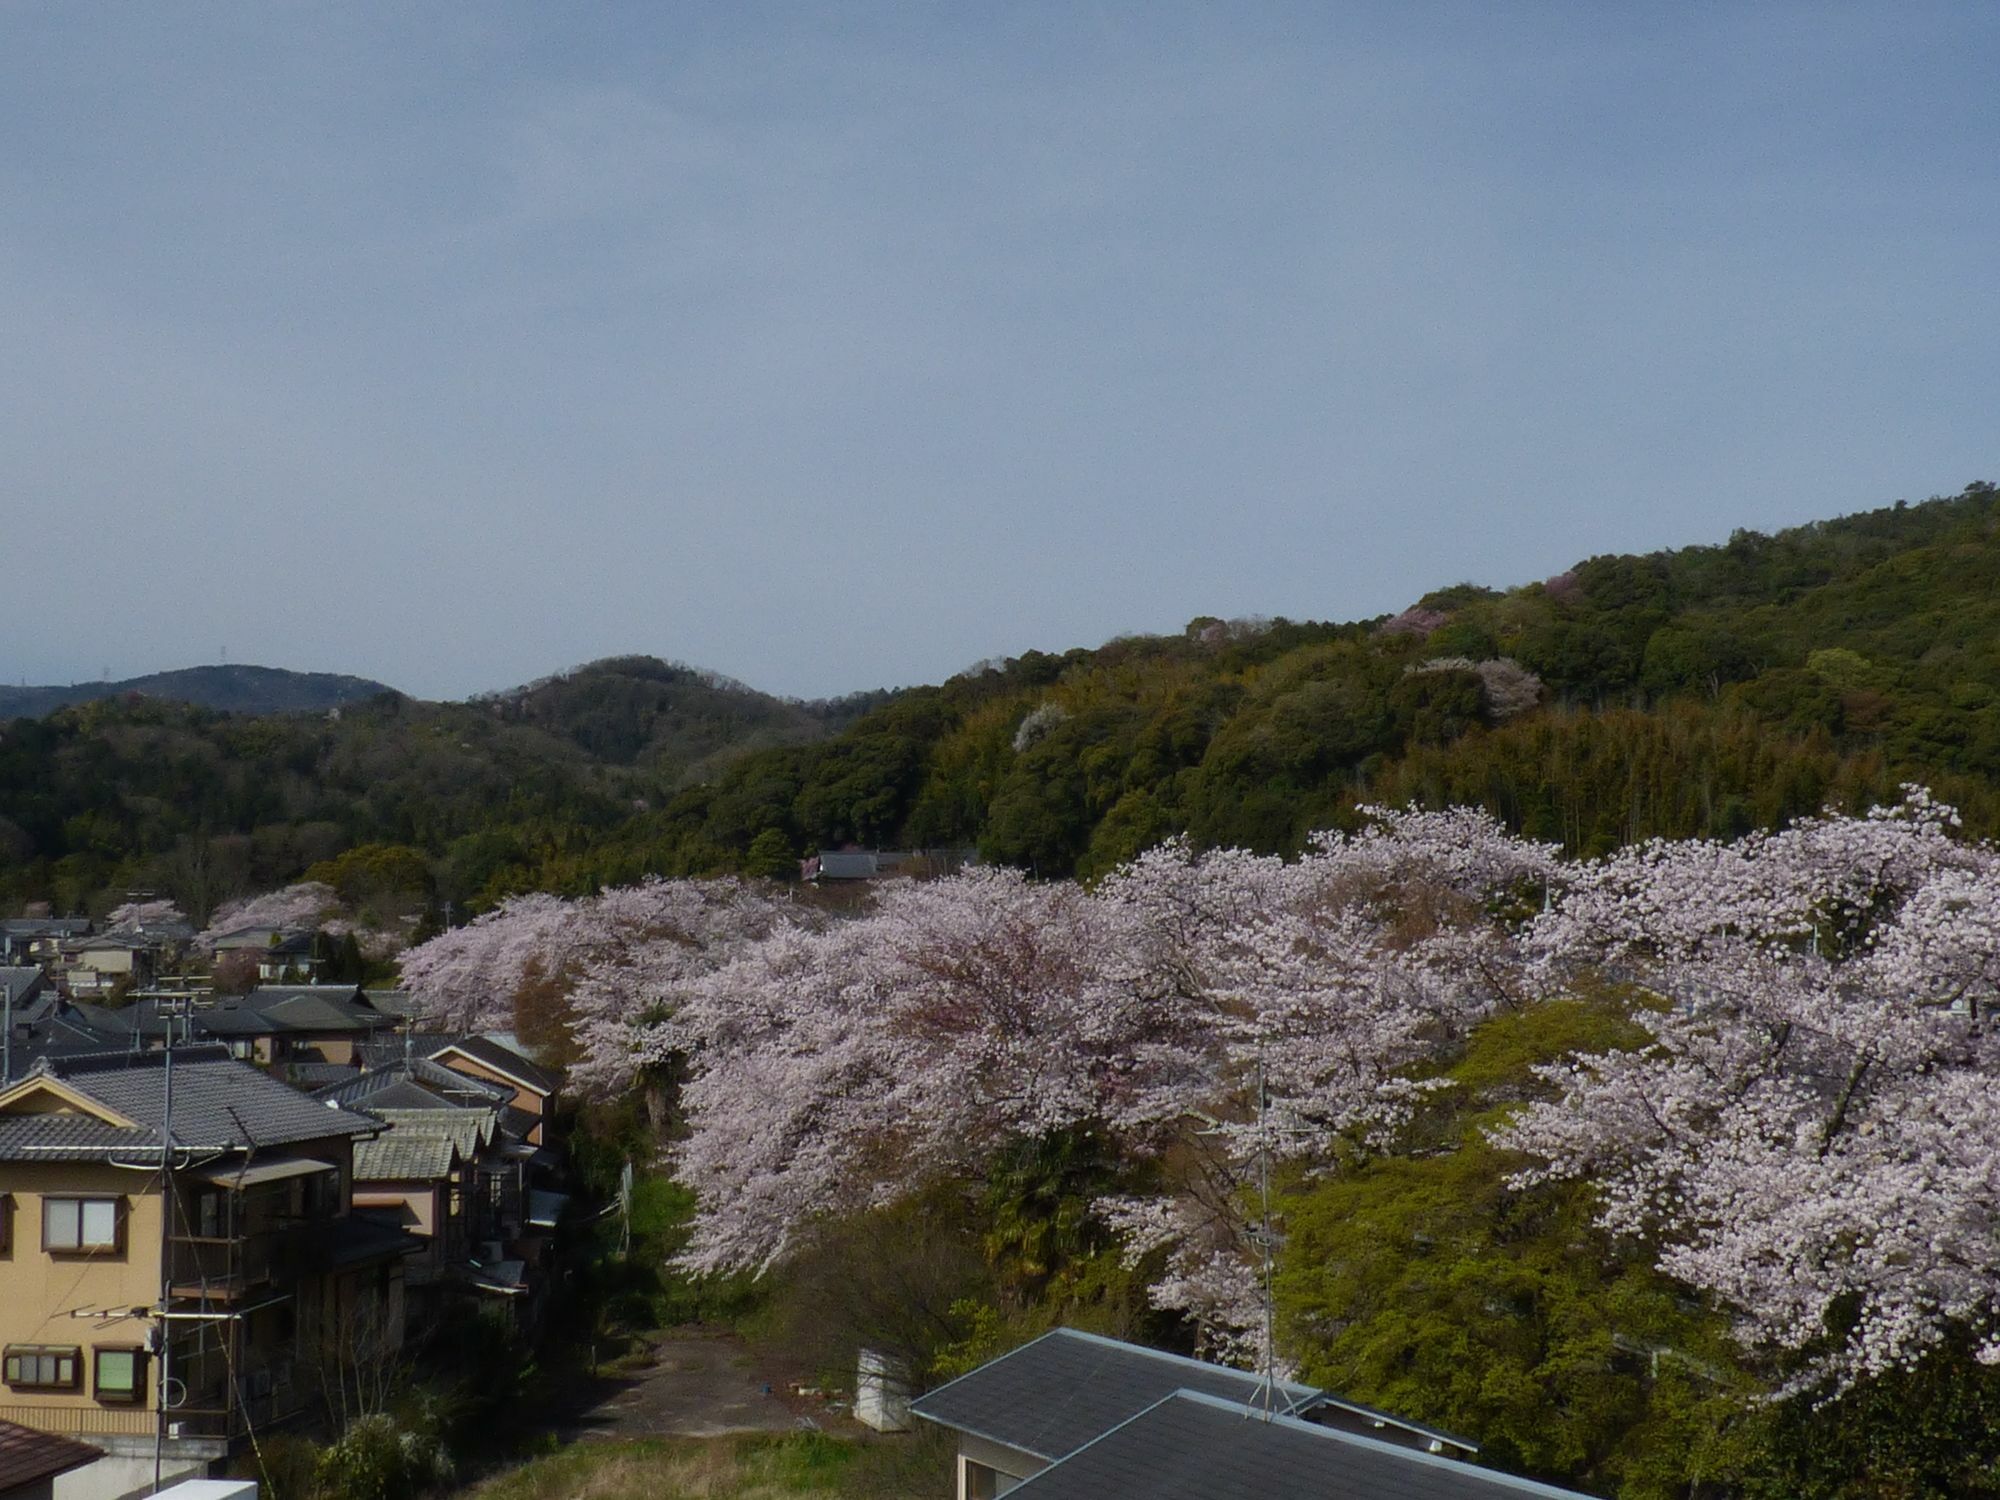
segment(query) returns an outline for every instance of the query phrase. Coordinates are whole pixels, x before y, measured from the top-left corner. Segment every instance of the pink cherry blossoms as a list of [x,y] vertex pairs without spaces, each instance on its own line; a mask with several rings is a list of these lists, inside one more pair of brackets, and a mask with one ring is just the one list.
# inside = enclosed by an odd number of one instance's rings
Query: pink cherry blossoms
[[205,931],[197,939],[198,946],[211,949],[216,939],[247,928],[317,929],[325,917],[339,909],[341,900],[332,887],[320,882],[301,882],[265,894],[228,901],[216,908]]
[[652,882],[578,901],[525,896],[406,955],[403,977],[453,1026],[507,1025],[514,996],[534,977],[560,981],[585,1089],[615,1090],[649,1064],[680,1064],[685,1132],[670,1158],[701,1204],[684,1265],[696,1271],[766,1268],[788,1256],[822,1219],[893,1202],[940,1180],[975,1181],[1012,1142],[1079,1125],[1103,1129],[1128,1160],[1152,1163],[1159,1193],[1099,1202],[1161,1306],[1185,1311],[1219,1354],[1261,1354],[1259,1180],[1273,1169],[1319,1174],[1408,1145],[1408,1126],[1472,1031],[1499,1012],[1582,990],[1626,995],[1646,1044],[1542,1068],[1541,1089],[1495,1137],[1520,1155],[1517,1187],[1566,1178],[1593,1184],[1604,1229],[1644,1244],[1662,1270],[1735,1315],[1743,1342],[1796,1384],[1850,1382],[1917,1359],[1955,1330],[1987,1339],[1981,1356],[2000,1362],[2000,854],[1957,836],[1955,813],[1912,788],[1900,805],[1863,817],[1829,815],[1732,843],[1654,843],[1572,863],[1474,811],[1369,811],[1358,835],[1321,835],[1296,861],[1166,843],[1090,888],[993,869],[881,885],[849,915],[744,882]]
[[1656,1243],[1662,1269],[1735,1310],[1745,1343],[1787,1355],[1800,1383],[1831,1377],[1837,1385],[1915,1361],[1956,1325],[1982,1334],[1981,1358],[2000,1362],[2000,1058],[1991,1018],[2000,978],[2000,857],[1950,836],[1957,816],[1912,787],[1903,804],[1862,819],[1829,816],[1734,844],[1650,844],[1571,872],[1571,889],[1533,933],[1545,984],[1554,987],[1589,973],[1619,977],[1652,999],[1634,1011],[1653,1043],[1640,1051],[1583,1057],[1545,1071],[1558,1097],[1526,1109],[1500,1139],[1538,1159],[1518,1180],[1573,1176],[1599,1185],[1605,1227]]

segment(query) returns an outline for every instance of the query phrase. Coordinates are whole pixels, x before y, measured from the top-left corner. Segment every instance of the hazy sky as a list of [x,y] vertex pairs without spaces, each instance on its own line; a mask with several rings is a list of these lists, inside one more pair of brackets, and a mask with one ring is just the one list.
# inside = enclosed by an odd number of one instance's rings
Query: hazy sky
[[0,5],[0,520],[9,584],[0,673],[58,682],[227,659],[367,674],[428,696],[460,696],[614,652],[661,653],[800,696],[943,678],[980,658],[1177,628],[1197,613],[1353,618],[1400,608],[1434,585],[1541,578],[1588,553],[1707,541],[1999,478],[2000,5],[1741,4],[989,5],[90,4]]

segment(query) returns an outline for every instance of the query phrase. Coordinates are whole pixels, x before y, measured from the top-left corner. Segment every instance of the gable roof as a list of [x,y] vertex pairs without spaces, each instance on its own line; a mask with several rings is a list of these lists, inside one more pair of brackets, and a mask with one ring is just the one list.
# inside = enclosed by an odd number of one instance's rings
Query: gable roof
[[[917,1399],[910,1406],[914,1414],[1051,1461],[1060,1459],[1179,1390],[1189,1390],[1261,1407],[1265,1384],[1259,1376],[1061,1327]],[[1276,1387],[1274,1408],[1284,1412],[1319,1393],[1311,1387],[1281,1381]]]
[[353,1158],[353,1177],[356,1183],[380,1181],[434,1181],[446,1178],[460,1154],[454,1141],[444,1134],[392,1130],[380,1136],[356,1142]]
[[0,1420],[0,1494],[4,1494],[80,1467],[104,1456],[103,1451],[84,1443]]
[[504,1085],[460,1073],[420,1056],[382,1064],[359,1072],[350,1069],[315,1092],[315,1098],[371,1108],[425,1109],[447,1104],[497,1108],[511,1103],[513,1092]]
[[1522,1500],[1580,1500],[1581,1494],[1374,1439],[1319,1426],[1202,1393],[1184,1390],[1170,1393],[1010,1491],[1022,1500],[1098,1500],[1114,1494],[1140,1500],[1260,1500],[1271,1495],[1293,1500]]
[[243,1004],[287,1030],[373,1033],[393,1025],[393,1019],[376,1011],[366,1000],[359,985],[259,985],[246,996]]
[[445,1043],[430,1054],[432,1058],[439,1059],[454,1053],[480,1066],[501,1074],[536,1093],[545,1096],[555,1093],[560,1081],[558,1075],[512,1049],[482,1035],[468,1035]]
[[[328,1137],[372,1134],[381,1128],[376,1119],[313,1101],[252,1066],[232,1058],[223,1047],[196,1046],[174,1049],[172,1146],[191,1151],[245,1151]],[[15,1087],[25,1091],[39,1082],[69,1090],[101,1109],[132,1123],[114,1139],[106,1135],[103,1121],[72,1112],[43,1115],[0,1114],[0,1159],[33,1159],[64,1148],[81,1156],[108,1156],[135,1149],[161,1149],[164,1052],[118,1052],[43,1059],[36,1072]]]
[[449,1139],[467,1159],[476,1156],[480,1149],[492,1141],[497,1128],[496,1115],[492,1110],[444,1106],[412,1110],[380,1108],[370,1110],[390,1128],[390,1134],[421,1135]]

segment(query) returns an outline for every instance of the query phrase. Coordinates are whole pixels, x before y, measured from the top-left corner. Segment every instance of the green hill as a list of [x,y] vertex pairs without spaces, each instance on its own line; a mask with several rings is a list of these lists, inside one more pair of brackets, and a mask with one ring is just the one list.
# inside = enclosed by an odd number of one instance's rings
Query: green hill
[[802,705],[654,658],[617,658],[467,704],[430,704],[379,693],[331,715],[240,715],[128,696],[0,725],[0,902],[47,898],[72,908],[131,885],[212,894],[276,884],[356,844],[405,844],[421,854],[433,899],[478,905],[523,888],[578,890],[647,873],[784,872],[793,856],[840,844],[967,845],[1046,875],[1098,873],[1173,832],[1207,843],[1287,851],[1368,801],[1484,804],[1527,833],[1591,852],[1650,835],[1733,834],[1835,803],[1856,808],[1921,779],[1961,806],[1977,832],[2000,832],[2000,494],[1980,483],[1957,496],[1648,556],[1601,556],[1514,590],[1445,587],[1392,618],[1342,624],[1196,619],[1178,636],[1132,638],[1056,654],[1033,651],[929,687]]
[[64,707],[111,698],[143,698],[188,704],[232,713],[255,714],[328,710],[394,690],[376,681],[340,674],[306,673],[249,665],[213,665],[171,671],[123,680],[55,686],[0,687],[0,719],[42,716]]

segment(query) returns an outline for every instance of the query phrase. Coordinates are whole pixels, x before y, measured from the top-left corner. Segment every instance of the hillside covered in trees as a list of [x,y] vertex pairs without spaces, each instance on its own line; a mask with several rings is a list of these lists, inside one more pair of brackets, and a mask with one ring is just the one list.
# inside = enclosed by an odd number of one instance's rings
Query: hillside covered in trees
[[0,719],[40,716],[76,704],[111,699],[154,699],[234,713],[320,712],[393,690],[382,683],[345,674],[307,673],[250,665],[212,665],[158,673],[130,679],[55,686],[0,686]]
[[1962,809],[1972,833],[2000,828],[2000,494],[1981,482],[1960,495],[1664,553],[1598,557],[1507,592],[1466,585],[1439,589],[1393,618],[1343,624],[1195,619],[1183,633],[990,662],[935,686],[801,705],[650,658],[617,659],[486,700],[434,705],[384,693],[328,715],[235,715],[153,701],[94,702],[0,728],[0,900],[81,908],[135,886],[169,891],[196,912],[234,893],[270,887],[355,846],[404,846],[420,855],[431,900],[480,909],[518,890],[583,891],[647,874],[787,873],[795,856],[842,844],[964,846],[1043,875],[1099,875],[1176,831],[1204,846],[1295,853],[1313,828],[1353,826],[1360,804],[1482,805],[1521,834],[1588,855],[1648,836],[1732,835],[1832,805],[1859,809],[1918,779]]

